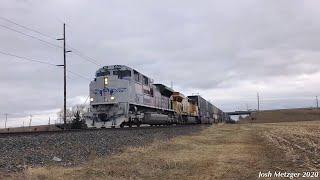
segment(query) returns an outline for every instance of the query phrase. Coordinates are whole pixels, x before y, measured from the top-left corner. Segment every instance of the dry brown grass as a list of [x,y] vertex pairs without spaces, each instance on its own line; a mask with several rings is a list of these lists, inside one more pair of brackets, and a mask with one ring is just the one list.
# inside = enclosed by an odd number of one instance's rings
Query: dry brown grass
[[0,129],[0,134],[3,133],[8,133],[25,132],[31,132],[48,131],[58,131],[62,129],[60,129],[54,125],[40,125],[38,126],[34,126],[28,127],[30,126],[23,127],[19,127],[9,128],[3,129],[5,128]]
[[314,121],[312,122],[300,122],[284,123],[257,125],[259,127],[263,129],[262,133],[266,140],[279,149],[285,152],[286,158],[291,161],[302,169],[307,170],[320,170],[320,121]]
[[[320,110],[318,109],[286,109],[284,110],[274,110],[262,111],[255,113],[253,113],[250,118],[250,116],[241,120],[241,123],[266,123],[285,122],[306,121],[319,121],[320,119]],[[254,118],[254,120],[251,119]]]
[[299,122],[295,123],[259,124],[242,124],[228,125],[224,124],[210,127],[197,134],[178,137],[165,142],[158,142],[146,147],[127,148],[124,152],[103,158],[97,158],[93,156],[87,164],[77,167],[72,168],[56,167],[56,166],[37,168],[31,168],[27,170],[22,174],[15,175],[10,177],[25,179],[132,179],[257,179],[259,171],[290,170],[309,170],[319,169],[318,164],[314,160],[319,160],[319,127],[318,122]]
[[220,126],[210,127],[199,134],[188,136],[179,137],[169,141],[155,143],[148,147],[128,148],[125,152],[105,158],[100,158],[94,159],[86,165],[75,168],[50,167],[29,169],[24,174],[31,179],[241,179],[256,178],[258,169],[265,166],[265,161],[261,161],[261,154],[264,150],[264,146],[260,142],[257,136],[254,135],[254,131],[250,127],[237,125],[218,125]]

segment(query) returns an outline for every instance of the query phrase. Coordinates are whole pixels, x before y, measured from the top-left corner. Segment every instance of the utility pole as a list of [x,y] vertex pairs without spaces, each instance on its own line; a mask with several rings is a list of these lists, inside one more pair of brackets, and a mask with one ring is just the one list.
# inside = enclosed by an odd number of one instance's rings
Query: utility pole
[[5,130],[7,127],[7,122],[8,114],[6,112],[5,117],[6,117],[5,122]]
[[32,115],[30,115],[29,124],[29,130],[31,127],[32,119]]
[[258,111],[260,111],[260,99],[259,92],[257,92],[257,99]]
[[49,131],[51,126],[50,124],[51,122],[50,123],[50,118],[49,116],[48,128]]
[[72,51],[67,51],[66,48],[66,43],[65,26],[65,22],[63,25],[63,38],[56,39],[59,40],[63,40],[63,50],[64,60],[64,64],[62,65],[56,65],[59,66],[63,66],[64,68],[64,111],[63,109],[64,113],[63,116],[64,124],[64,128],[66,128],[66,97],[67,93],[66,84],[67,83],[66,80],[67,65],[66,62],[66,53],[70,52]]
[[318,96],[316,96],[316,106],[318,110],[319,108]]

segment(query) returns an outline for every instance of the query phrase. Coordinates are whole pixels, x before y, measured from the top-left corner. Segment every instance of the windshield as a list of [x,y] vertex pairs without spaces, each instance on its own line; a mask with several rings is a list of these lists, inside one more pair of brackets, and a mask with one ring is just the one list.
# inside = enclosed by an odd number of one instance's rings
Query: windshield
[[106,70],[102,71],[96,73],[96,77],[105,76],[110,75],[110,71]]
[[121,79],[125,78],[126,77],[131,77],[131,71],[129,70],[115,70],[117,71],[113,71],[113,75],[118,75],[118,78]]

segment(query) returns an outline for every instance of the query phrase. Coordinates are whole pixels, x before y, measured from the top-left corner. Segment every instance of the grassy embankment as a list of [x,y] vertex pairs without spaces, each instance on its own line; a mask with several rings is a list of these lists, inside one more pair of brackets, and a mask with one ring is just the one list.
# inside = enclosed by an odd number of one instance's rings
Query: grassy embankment
[[269,123],[286,122],[307,121],[315,121],[320,120],[320,111],[319,109],[311,108],[304,108],[300,109],[290,109],[270,110],[266,110],[253,113],[252,115],[248,117],[241,120],[241,123],[249,123],[247,122],[254,123]]
[[30,132],[53,131],[58,131],[62,129],[60,129],[54,125],[40,125],[38,126],[34,126],[28,127],[30,126],[22,127],[16,127],[4,128],[0,129],[0,134],[3,133],[9,133],[26,132]]

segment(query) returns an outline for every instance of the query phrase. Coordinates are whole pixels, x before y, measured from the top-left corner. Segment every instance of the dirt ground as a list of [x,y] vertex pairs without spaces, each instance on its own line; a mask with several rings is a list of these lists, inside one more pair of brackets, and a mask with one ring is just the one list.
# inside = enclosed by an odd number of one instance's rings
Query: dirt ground
[[271,124],[222,124],[210,126],[202,131],[190,135],[177,137],[167,141],[155,142],[151,146],[130,148],[121,153],[112,155],[104,158],[96,158],[93,154],[89,163],[78,167],[66,168],[56,166],[40,168],[29,168],[25,172],[18,174],[3,175],[0,179],[6,179],[10,178],[21,179],[258,179],[259,172],[276,171],[287,172],[320,171],[320,121],[313,121],[311,122],[295,122]]

